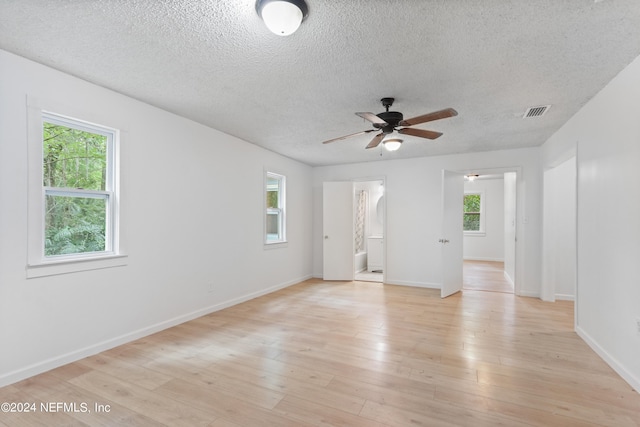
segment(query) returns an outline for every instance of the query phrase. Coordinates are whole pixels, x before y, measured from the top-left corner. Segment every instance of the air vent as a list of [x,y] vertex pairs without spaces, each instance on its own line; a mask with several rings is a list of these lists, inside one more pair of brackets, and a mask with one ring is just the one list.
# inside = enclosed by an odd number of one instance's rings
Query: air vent
[[545,106],[541,106],[531,107],[527,109],[523,117],[524,118],[540,117],[544,115],[551,106],[552,105],[543,105]]

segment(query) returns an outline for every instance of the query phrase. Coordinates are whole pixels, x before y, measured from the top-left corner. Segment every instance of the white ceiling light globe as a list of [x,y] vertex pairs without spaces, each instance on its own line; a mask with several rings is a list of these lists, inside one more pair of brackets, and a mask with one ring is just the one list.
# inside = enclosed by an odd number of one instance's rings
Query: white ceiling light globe
[[395,151],[399,149],[402,143],[402,140],[397,138],[392,138],[383,141],[384,145],[385,148],[389,151]]
[[263,6],[261,13],[262,18],[267,28],[275,34],[282,36],[287,36],[294,33],[299,27],[303,18],[303,13],[299,7],[287,1],[271,1]]

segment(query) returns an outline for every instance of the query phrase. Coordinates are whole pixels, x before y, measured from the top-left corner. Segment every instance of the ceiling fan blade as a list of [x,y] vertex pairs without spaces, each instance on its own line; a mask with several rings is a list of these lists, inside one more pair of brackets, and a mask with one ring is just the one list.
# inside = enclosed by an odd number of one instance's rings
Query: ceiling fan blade
[[385,135],[384,133],[379,133],[381,134],[376,135],[371,141],[365,148],[368,149],[377,147],[381,142]]
[[442,110],[419,116],[410,119],[404,120],[399,123],[400,126],[412,126],[418,124],[450,117],[457,116],[458,114],[456,110],[452,108],[448,108]]
[[388,123],[376,115],[372,113],[368,112],[357,112],[356,115],[357,115],[371,122],[371,123],[383,125],[387,125]]
[[442,133],[428,130],[409,128],[402,128],[397,131],[398,133],[403,134],[424,138],[431,139],[431,140],[436,139],[442,135]]
[[330,143],[341,140],[351,137],[376,131],[378,129],[369,129],[371,130],[367,130],[355,133],[332,139],[323,142],[323,144],[325,144]]

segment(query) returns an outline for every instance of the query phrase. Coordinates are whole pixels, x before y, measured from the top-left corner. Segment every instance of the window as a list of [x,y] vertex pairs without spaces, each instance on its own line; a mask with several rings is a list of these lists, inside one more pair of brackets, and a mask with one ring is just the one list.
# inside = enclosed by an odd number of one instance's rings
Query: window
[[[116,149],[119,131],[51,113],[39,112],[36,120],[39,130],[36,137],[30,138],[30,160],[41,164],[37,170],[34,166],[30,181],[30,228],[29,267],[37,269],[52,264],[67,264],[77,261],[88,261],[118,255],[118,229]],[[81,268],[68,268],[48,273],[34,273],[30,277],[96,268],[102,268],[109,265],[94,266],[85,265]]]
[[469,234],[478,233],[484,233],[484,215],[483,208],[484,204],[482,193],[467,193],[464,195],[463,206],[463,228],[464,232]]
[[266,171],[265,184],[266,193],[265,237],[265,243],[269,244],[286,242],[285,201],[285,176]]
[[45,198],[44,207],[44,258],[91,253],[111,252],[113,245],[112,224],[113,175],[110,161],[114,137],[113,132],[84,125],[51,115],[43,115],[43,190]]

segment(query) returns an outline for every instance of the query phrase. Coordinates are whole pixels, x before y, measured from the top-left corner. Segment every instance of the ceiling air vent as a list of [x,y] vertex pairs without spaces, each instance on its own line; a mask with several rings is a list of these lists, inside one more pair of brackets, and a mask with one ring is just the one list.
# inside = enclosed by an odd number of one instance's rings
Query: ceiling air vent
[[552,105],[543,105],[545,106],[541,106],[531,107],[527,109],[523,117],[524,118],[540,117],[544,115],[551,106]]

